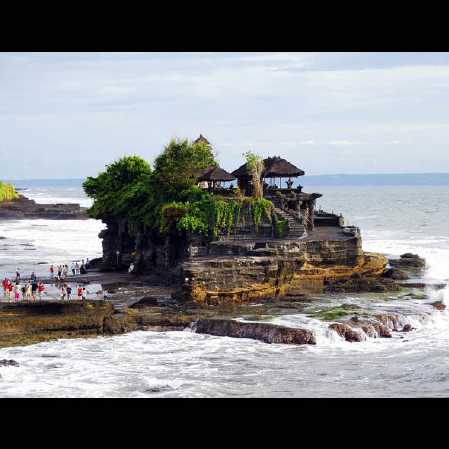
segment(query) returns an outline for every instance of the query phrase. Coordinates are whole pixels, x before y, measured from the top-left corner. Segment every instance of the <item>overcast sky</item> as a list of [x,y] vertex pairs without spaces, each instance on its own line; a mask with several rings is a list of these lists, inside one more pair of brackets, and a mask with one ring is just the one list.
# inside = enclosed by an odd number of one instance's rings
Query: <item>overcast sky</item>
[[125,154],[138,154],[151,162],[172,137],[196,138],[201,133],[210,140],[224,169],[233,170],[243,163],[243,152],[251,150],[264,156],[280,155],[302,168],[308,174],[449,172],[449,53],[100,53],[0,53],[0,179],[53,178],[74,178],[95,175],[108,163]]

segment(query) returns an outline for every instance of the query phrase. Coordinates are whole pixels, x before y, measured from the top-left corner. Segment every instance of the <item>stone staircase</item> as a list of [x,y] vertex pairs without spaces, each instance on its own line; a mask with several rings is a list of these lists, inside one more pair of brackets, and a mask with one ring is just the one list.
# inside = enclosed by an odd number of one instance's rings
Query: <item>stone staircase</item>
[[286,238],[289,239],[296,239],[300,238],[304,235],[305,231],[304,226],[300,223],[298,219],[286,211],[282,209],[276,207],[274,210],[277,215],[288,222],[288,226],[289,230],[288,234]]

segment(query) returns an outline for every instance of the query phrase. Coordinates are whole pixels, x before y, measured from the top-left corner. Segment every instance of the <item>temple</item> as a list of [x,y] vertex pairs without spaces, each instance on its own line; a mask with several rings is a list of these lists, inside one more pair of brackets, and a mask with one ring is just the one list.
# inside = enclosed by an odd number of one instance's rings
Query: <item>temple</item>
[[[210,232],[206,234],[199,232],[172,232],[161,234],[154,230],[131,234],[126,231],[126,223],[120,221],[107,223],[107,228],[100,235],[103,239],[103,265],[107,270],[117,266],[117,250],[120,254],[120,264],[125,267],[132,263],[143,273],[155,273],[177,288],[176,299],[209,305],[245,302],[270,297],[281,297],[328,291],[345,286],[361,288],[356,282],[373,282],[384,272],[387,262],[386,257],[364,252],[358,227],[345,225],[343,216],[316,209],[316,200],[323,195],[315,192],[306,193],[297,180],[305,171],[279,156],[265,158],[257,169],[261,179],[246,163],[230,173],[217,165],[209,166],[198,173],[196,179],[198,185],[213,195],[218,204],[210,223]],[[210,145],[208,139],[201,135],[195,142]]]

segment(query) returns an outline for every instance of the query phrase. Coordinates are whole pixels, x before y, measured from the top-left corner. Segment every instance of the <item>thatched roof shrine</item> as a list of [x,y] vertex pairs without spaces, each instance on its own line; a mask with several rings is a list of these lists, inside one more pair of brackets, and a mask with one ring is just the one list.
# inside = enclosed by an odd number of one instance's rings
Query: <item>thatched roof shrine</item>
[[200,136],[193,142],[196,143],[206,143],[204,144],[210,145],[210,143],[201,133]]
[[[262,173],[262,178],[272,178],[293,177],[302,176],[306,173],[304,171],[279,156],[270,157],[263,160],[264,164],[264,169]],[[249,177],[250,175],[248,168],[246,163],[231,173],[238,178],[243,177]]]
[[236,179],[235,177],[220,167],[218,166],[211,166],[206,168],[202,173],[197,179],[199,182],[204,181],[214,182],[225,181],[232,181]]

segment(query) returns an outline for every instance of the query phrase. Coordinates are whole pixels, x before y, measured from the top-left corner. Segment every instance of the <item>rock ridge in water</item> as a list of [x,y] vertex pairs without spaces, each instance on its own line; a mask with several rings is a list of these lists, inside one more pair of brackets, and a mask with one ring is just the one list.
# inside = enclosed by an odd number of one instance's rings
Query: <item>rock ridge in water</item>
[[236,338],[247,338],[259,340],[268,343],[294,344],[298,345],[309,344],[316,345],[315,337],[311,331],[297,328],[293,328],[267,323],[256,323],[244,322],[228,319],[200,319],[194,324],[193,330],[198,333],[219,336],[226,336]]

